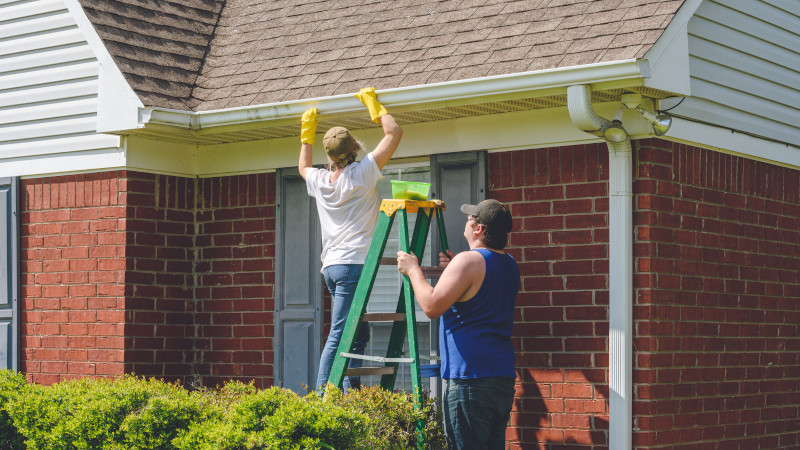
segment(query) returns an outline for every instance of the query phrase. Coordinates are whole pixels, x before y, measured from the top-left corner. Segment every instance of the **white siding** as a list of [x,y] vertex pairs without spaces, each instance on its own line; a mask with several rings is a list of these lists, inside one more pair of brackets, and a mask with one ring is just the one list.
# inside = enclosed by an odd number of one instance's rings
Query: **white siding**
[[[755,135],[800,146],[800,67],[800,2],[793,0],[705,0],[698,9],[688,24],[691,85],[692,95],[671,112],[688,119],[720,125]],[[672,101],[661,105],[666,107],[677,102]]]
[[[119,137],[97,134],[98,88],[99,62],[67,8],[63,0],[28,0],[16,1],[0,0],[0,176],[35,175],[65,171],[105,169],[109,161],[120,161]],[[71,155],[82,162],[67,168],[62,165],[50,165],[48,161],[62,161]],[[52,156],[30,165],[40,155]],[[90,157],[90,155],[107,155],[111,157]]]

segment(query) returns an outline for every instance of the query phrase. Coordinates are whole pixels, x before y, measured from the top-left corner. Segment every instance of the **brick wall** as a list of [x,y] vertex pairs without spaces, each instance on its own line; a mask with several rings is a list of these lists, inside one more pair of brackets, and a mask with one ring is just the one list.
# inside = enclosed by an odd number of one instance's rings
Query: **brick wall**
[[206,179],[198,180],[197,231],[196,249],[198,258],[196,295],[198,299],[197,323],[198,331],[198,361],[197,370],[205,385],[213,386],[227,379],[254,380],[257,388],[272,385],[274,362],[273,342],[274,326],[275,184],[274,173]]
[[602,447],[607,446],[608,410],[606,399],[608,394],[607,375],[608,296],[607,285],[608,261],[607,195],[608,165],[607,149],[603,144],[496,153],[489,155],[489,197],[508,203],[515,219],[514,231],[510,238],[508,251],[518,260],[523,281],[517,302],[514,344],[517,351],[518,387],[507,438],[512,448],[527,448],[565,443]]
[[127,207],[128,225],[126,239],[127,263],[126,280],[126,322],[124,335],[126,339],[126,373],[185,381],[194,376],[195,352],[195,336],[194,255],[195,180],[179,177],[129,172],[127,182]]
[[678,445],[707,448],[798,448],[800,442],[800,258],[800,172],[793,170],[711,151],[653,140],[640,142],[636,178],[635,309],[635,421],[634,444],[639,447],[672,448]]
[[124,281],[126,220],[125,205],[126,201],[124,171],[40,179],[21,180],[21,304],[20,311],[21,333],[21,369],[31,381],[47,384],[77,377],[121,375],[124,371],[124,341],[123,337],[125,293]]
[[[22,369],[32,381],[48,383],[79,376],[112,376],[128,371],[177,378],[190,377],[211,386],[229,378],[254,379],[260,388],[272,384],[274,284],[275,177],[269,174],[195,180],[127,172],[112,172],[22,181]],[[798,171],[651,139],[639,142],[635,166],[635,444],[639,447],[674,447],[677,443],[699,446],[721,442],[734,448],[797,447],[800,424],[800,283],[800,177]],[[551,445],[604,448],[607,444],[608,162],[604,144],[490,154],[490,197],[509,203],[516,220],[508,249],[519,262],[523,279],[517,307],[514,344],[517,350],[518,388],[507,436],[512,448]]]
[[110,376],[132,373],[212,386],[230,378],[254,380],[259,388],[272,385],[272,363],[275,204],[274,173],[198,180],[169,176],[120,171],[93,174],[23,180],[21,225],[22,255],[21,329],[22,369],[32,381],[47,384],[81,376]]

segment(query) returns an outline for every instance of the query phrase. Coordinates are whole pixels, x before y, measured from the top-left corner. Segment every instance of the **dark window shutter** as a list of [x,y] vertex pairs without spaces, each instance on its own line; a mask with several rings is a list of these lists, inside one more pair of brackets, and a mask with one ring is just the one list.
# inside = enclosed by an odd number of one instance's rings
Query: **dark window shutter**
[[314,387],[321,352],[323,301],[320,254],[321,242],[319,223],[314,199],[308,196],[305,183],[296,168],[278,170],[276,197],[277,204],[275,280],[275,383],[299,393],[305,393],[304,385]]
[[18,308],[19,300],[19,247],[18,178],[0,178],[0,237],[0,255],[2,267],[0,267],[0,368],[19,371],[19,332],[18,328],[19,314]]

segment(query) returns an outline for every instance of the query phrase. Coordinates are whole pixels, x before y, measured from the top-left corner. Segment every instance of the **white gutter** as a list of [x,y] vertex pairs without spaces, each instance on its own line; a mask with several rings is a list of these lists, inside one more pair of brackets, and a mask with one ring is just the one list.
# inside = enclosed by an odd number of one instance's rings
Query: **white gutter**
[[[633,293],[633,267],[632,174],[632,150],[630,139],[617,143],[607,141],[609,151],[609,398],[609,449],[626,450],[632,448],[632,361],[633,319],[632,315]],[[608,120],[596,115],[591,104],[591,88],[586,85],[569,86],[567,91],[569,113],[576,126],[583,131],[596,134],[609,124]]]
[[[383,90],[379,91],[381,102],[394,111],[398,111],[471,104],[524,98],[550,90],[561,94],[566,87],[577,84],[591,84],[605,88],[638,85],[643,85],[643,79],[649,76],[649,67],[646,60],[626,60],[620,61],[487,77]],[[351,93],[333,96],[220,110],[195,112],[149,107],[139,108],[139,128],[158,125],[197,131],[229,127],[277,126],[283,121],[295,123],[305,110],[312,107],[318,108],[320,115],[331,116],[363,113],[363,106]]]

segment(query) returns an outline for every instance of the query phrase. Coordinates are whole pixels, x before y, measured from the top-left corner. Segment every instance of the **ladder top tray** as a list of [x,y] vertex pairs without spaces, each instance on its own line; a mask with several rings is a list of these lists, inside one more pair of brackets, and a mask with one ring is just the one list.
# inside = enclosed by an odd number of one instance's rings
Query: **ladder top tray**
[[416,213],[419,208],[427,209],[434,208],[443,210],[446,209],[444,201],[438,200],[427,200],[423,201],[419,200],[397,199],[383,199],[379,210],[383,212],[388,216],[392,216],[397,210],[402,209],[406,210],[409,213]]

